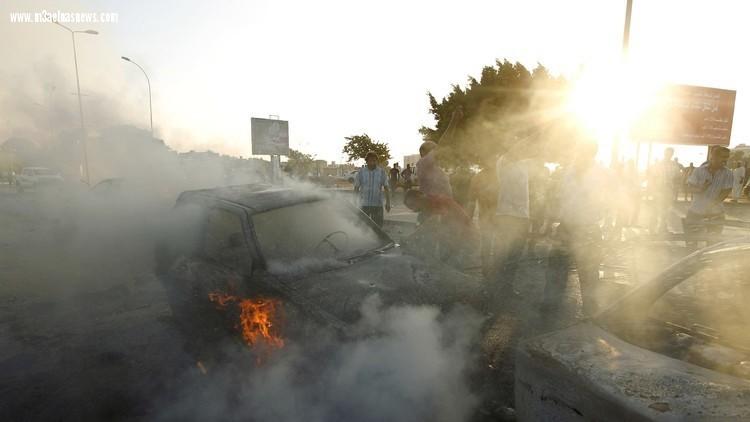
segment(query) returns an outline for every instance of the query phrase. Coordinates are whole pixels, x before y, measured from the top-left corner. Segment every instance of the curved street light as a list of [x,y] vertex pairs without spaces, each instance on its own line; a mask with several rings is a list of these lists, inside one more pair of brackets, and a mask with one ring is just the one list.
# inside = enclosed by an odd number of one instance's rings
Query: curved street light
[[129,58],[125,56],[121,56],[121,60],[122,59],[135,65],[141,70],[146,78],[148,87],[149,97],[149,103],[150,123],[150,127],[152,136],[153,138],[153,124],[152,107],[152,103],[151,90],[150,81],[144,69],[138,64]]
[[97,31],[93,30],[75,31],[68,27],[56,21],[52,22],[71,33],[73,44],[74,59],[78,99],[81,130],[81,140],[83,148],[84,162],[84,173],[86,181],[86,184],[90,186],[90,179],[88,161],[87,145],[81,97],[79,75],[77,61],[77,56],[75,38],[75,34],[80,33],[94,35],[98,35]]

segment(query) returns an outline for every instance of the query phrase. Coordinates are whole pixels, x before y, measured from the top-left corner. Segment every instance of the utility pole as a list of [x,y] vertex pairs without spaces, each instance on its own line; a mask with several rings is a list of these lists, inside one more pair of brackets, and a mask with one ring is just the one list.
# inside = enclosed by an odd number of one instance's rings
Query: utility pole
[[90,178],[88,161],[87,142],[87,135],[85,130],[80,87],[79,75],[77,61],[77,56],[75,38],[75,34],[82,33],[94,35],[98,35],[98,32],[93,30],[75,31],[56,21],[54,23],[70,32],[72,37],[75,69],[77,87],[81,132],[81,138],[83,153],[83,157],[84,173],[86,184],[90,186]]
[[[626,5],[626,13],[624,27],[622,47],[622,54],[623,64],[627,61],[629,49],[630,30],[632,11],[632,0],[627,0]],[[613,144],[611,159],[611,167],[619,160],[619,148],[621,141],[622,134],[618,133],[614,136],[616,136],[615,142]],[[637,167],[637,162],[638,158],[636,158],[636,169]]]
[[623,56],[627,57],[629,46],[630,30],[632,10],[632,0],[627,0],[625,24],[624,29],[622,51],[623,49]]

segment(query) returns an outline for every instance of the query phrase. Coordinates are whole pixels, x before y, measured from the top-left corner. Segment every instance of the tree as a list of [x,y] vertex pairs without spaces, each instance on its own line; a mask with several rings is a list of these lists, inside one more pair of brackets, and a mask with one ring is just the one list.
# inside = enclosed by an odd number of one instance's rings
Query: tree
[[[540,135],[545,127],[555,121],[561,113],[561,101],[564,97],[563,92],[567,84],[563,78],[554,78],[540,63],[531,73],[521,64],[497,60],[494,66],[483,67],[479,80],[469,76],[467,86],[463,88],[456,84],[448,95],[439,101],[429,92],[430,112],[436,121],[435,127],[422,127],[419,131],[424,139],[440,143],[442,148],[441,161],[448,166],[475,164],[480,163],[483,157],[492,157],[520,139],[530,143],[548,134]],[[460,110],[463,118],[451,125],[450,120]],[[445,132],[451,126],[450,134]]]
[[380,163],[383,164],[391,158],[389,147],[386,143],[378,142],[372,139],[367,134],[357,135],[344,138],[347,140],[343,148],[343,152],[348,155],[348,163],[360,159],[364,159],[367,152],[372,151],[378,155]]
[[315,161],[314,156],[307,154],[301,152],[290,148],[289,150],[289,154],[285,169],[290,175],[297,176],[306,176],[315,169]]

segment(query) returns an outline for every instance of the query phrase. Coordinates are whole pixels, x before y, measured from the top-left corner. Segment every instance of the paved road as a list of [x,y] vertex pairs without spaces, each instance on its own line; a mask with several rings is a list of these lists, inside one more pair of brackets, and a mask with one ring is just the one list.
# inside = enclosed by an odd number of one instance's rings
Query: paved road
[[[0,186],[0,354],[0,420],[38,419],[107,419],[115,415],[128,419],[148,418],[158,413],[163,394],[185,381],[184,376],[201,377],[193,359],[184,351],[185,339],[177,329],[161,286],[151,275],[152,255],[148,242],[139,243],[159,222],[138,218],[139,231],[126,224],[110,228],[98,225],[94,216],[72,234],[64,223],[69,216],[59,200],[46,200],[31,193],[18,195]],[[550,244],[541,242],[535,255],[525,257],[514,287],[521,295],[505,300],[501,298],[485,310],[488,324],[480,343],[483,369],[475,387],[487,397],[475,419],[496,420],[506,414],[503,409],[512,406],[513,347],[520,338],[556,329],[580,319],[580,296],[574,274],[565,293],[564,306],[554,314],[542,313],[537,304],[544,285],[544,255]],[[662,244],[652,242],[636,247],[610,249],[604,269],[605,281],[614,297],[675,259],[677,254]],[[391,213],[385,216],[390,222],[387,228],[395,238],[407,234],[416,217],[397,200]],[[744,205],[728,207],[730,215],[742,216],[748,214]],[[126,223],[133,218],[131,210],[120,210],[119,221]],[[638,272],[636,278],[622,267]]]

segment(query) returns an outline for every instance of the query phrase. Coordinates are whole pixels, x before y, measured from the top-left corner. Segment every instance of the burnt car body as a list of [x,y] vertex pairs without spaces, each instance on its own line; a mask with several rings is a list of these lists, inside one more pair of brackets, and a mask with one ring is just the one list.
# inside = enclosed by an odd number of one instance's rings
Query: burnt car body
[[343,334],[360,318],[360,309],[365,299],[377,294],[384,305],[406,304],[450,306],[458,302],[472,304],[481,297],[480,286],[477,280],[435,263],[430,264],[404,253],[393,240],[356,207],[325,192],[255,185],[182,192],[174,209],[177,240],[173,239],[157,248],[157,272],[167,290],[173,312],[179,317],[198,317],[194,324],[205,324],[207,313],[203,311],[214,306],[207,300],[210,293],[223,292],[245,298],[272,297],[283,302],[286,325],[305,320],[330,327]]
[[516,409],[519,420],[744,420],[750,419],[750,301],[750,238],[718,244],[696,252],[670,266],[649,282],[640,286],[594,318],[562,330],[532,338],[521,343],[517,352],[515,386]]

